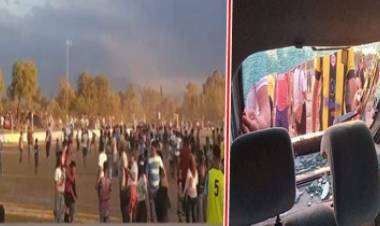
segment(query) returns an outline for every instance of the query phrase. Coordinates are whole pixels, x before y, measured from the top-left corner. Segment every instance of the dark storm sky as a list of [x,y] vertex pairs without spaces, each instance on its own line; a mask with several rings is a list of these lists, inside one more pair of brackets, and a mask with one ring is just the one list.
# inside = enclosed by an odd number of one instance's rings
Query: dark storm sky
[[226,4],[224,0],[117,0],[113,1],[99,0],[54,1],[40,0],[0,0],[0,65],[5,75],[6,83],[10,84],[12,63],[18,59],[33,59],[37,64],[39,71],[39,78],[43,93],[48,96],[56,93],[58,80],[64,77],[66,65],[65,56],[65,43],[67,39],[72,41],[70,60],[70,76],[72,84],[76,80],[80,72],[86,70],[94,74],[105,73],[109,75],[114,89],[124,88],[129,82],[138,83],[142,85],[153,85],[157,87],[162,84],[165,89],[175,92],[184,89],[185,83],[190,80],[199,83],[203,82],[208,74],[217,69],[224,72],[225,68],[225,36]]

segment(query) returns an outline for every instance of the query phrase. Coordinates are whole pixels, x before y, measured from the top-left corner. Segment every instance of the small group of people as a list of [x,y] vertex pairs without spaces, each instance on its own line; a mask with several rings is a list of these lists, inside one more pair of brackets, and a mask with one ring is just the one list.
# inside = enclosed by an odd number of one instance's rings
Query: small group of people
[[268,75],[259,80],[256,84],[252,86],[247,95],[244,114],[242,117],[243,121],[242,128],[244,132],[252,131],[264,128],[273,127],[282,127],[288,130],[292,129],[293,135],[301,135],[306,133],[306,111],[307,89],[307,76],[305,68],[305,65],[299,65],[290,72],[280,73],[272,75]]
[[[33,131],[32,126],[28,125],[27,128],[26,139],[27,137],[27,157],[29,162],[31,158],[32,153],[34,157],[34,174],[36,175],[38,174],[39,158],[40,153],[39,142],[38,138],[34,138],[33,135]],[[22,129],[20,132],[18,144],[19,154],[19,163],[21,164],[23,160],[23,155],[25,147],[24,135],[24,131]],[[50,127],[47,131],[46,140],[46,151],[47,159],[49,156],[51,140],[51,132]],[[50,131],[50,133],[47,132]]]
[[168,211],[170,207],[170,203],[168,187],[169,186],[161,148],[160,141],[147,136],[146,130],[139,127],[135,130],[128,131],[119,126],[111,128],[107,128],[100,133],[99,142],[100,151],[98,159],[98,177],[96,182],[96,186],[99,198],[99,210],[101,222],[108,222],[110,214],[110,202],[111,184],[112,178],[118,178],[119,182],[120,202],[120,208],[123,222],[168,222]]
[[54,175],[55,187],[54,210],[54,215],[56,223],[61,223],[65,222],[70,223],[74,221],[75,203],[78,197],[76,187],[76,165],[75,161],[71,161],[67,166],[63,158],[60,159],[57,159],[56,169]]

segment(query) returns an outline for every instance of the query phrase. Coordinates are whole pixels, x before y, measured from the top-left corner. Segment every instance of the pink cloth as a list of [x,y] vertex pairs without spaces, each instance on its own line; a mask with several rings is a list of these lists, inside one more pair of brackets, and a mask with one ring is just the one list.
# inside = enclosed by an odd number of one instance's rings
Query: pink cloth
[[111,180],[107,177],[103,177],[100,182],[98,190],[99,198],[99,211],[101,216],[109,216],[110,214],[110,208],[111,190]]
[[289,83],[290,85],[289,77],[289,73],[281,73],[276,76],[276,106],[279,111],[283,111],[287,107],[289,106]]

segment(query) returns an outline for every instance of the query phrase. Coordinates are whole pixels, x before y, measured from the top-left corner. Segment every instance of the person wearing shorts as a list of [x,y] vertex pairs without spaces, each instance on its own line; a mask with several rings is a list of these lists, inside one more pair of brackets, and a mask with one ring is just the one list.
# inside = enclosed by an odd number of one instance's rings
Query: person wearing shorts
[[67,209],[65,218],[65,222],[70,223],[72,223],[74,220],[75,207],[75,203],[77,199],[76,184],[76,163],[73,161],[71,161],[68,168],[67,167],[66,176],[65,191],[64,195],[66,208]]
[[34,150],[34,162],[35,170],[35,174],[36,176],[38,172],[39,158],[39,152],[38,139],[35,139]]
[[127,189],[129,193],[129,201],[127,210],[128,212],[128,222],[135,222],[136,220],[137,197],[137,192],[138,172],[138,165],[134,154],[133,152],[130,156],[130,168],[128,171],[128,187]]
[[27,135],[28,151],[28,161],[30,161],[30,153],[32,152],[33,146],[33,131],[31,126],[28,126]]
[[49,122],[48,127],[46,131],[46,136],[45,140],[46,146],[46,157],[49,158],[51,145],[52,141],[52,135],[51,126]]
[[62,166],[62,163],[59,159],[55,162],[57,162],[54,176],[55,186],[54,210],[55,222],[58,223],[63,223],[64,221],[65,207],[64,197],[65,185],[65,175],[64,170]]
[[110,215],[111,195],[111,179],[110,179],[108,170],[109,170],[108,162],[106,161],[105,161],[102,168],[103,172],[98,184],[97,187],[99,202],[99,218],[101,223],[105,223],[109,222]]
[[89,148],[89,142],[90,142],[88,130],[86,129],[84,129],[81,137],[81,144],[82,152],[83,162],[85,169],[87,166],[86,161]]
[[275,126],[278,127],[282,127],[288,130],[289,128],[289,118],[290,94],[290,78],[289,73],[281,73],[276,75],[275,102],[276,115],[275,118]]
[[23,131],[21,129],[19,139],[19,153],[20,151],[19,159],[19,163],[22,163],[22,158],[24,147]]

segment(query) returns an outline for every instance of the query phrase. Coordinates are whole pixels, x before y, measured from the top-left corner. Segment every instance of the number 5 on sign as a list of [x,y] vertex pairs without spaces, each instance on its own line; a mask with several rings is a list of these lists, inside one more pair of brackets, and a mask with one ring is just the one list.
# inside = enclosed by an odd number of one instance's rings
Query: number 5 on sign
[[215,180],[214,183],[215,192],[214,193],[215,196],[218,196],[219,192],[219,180]]

